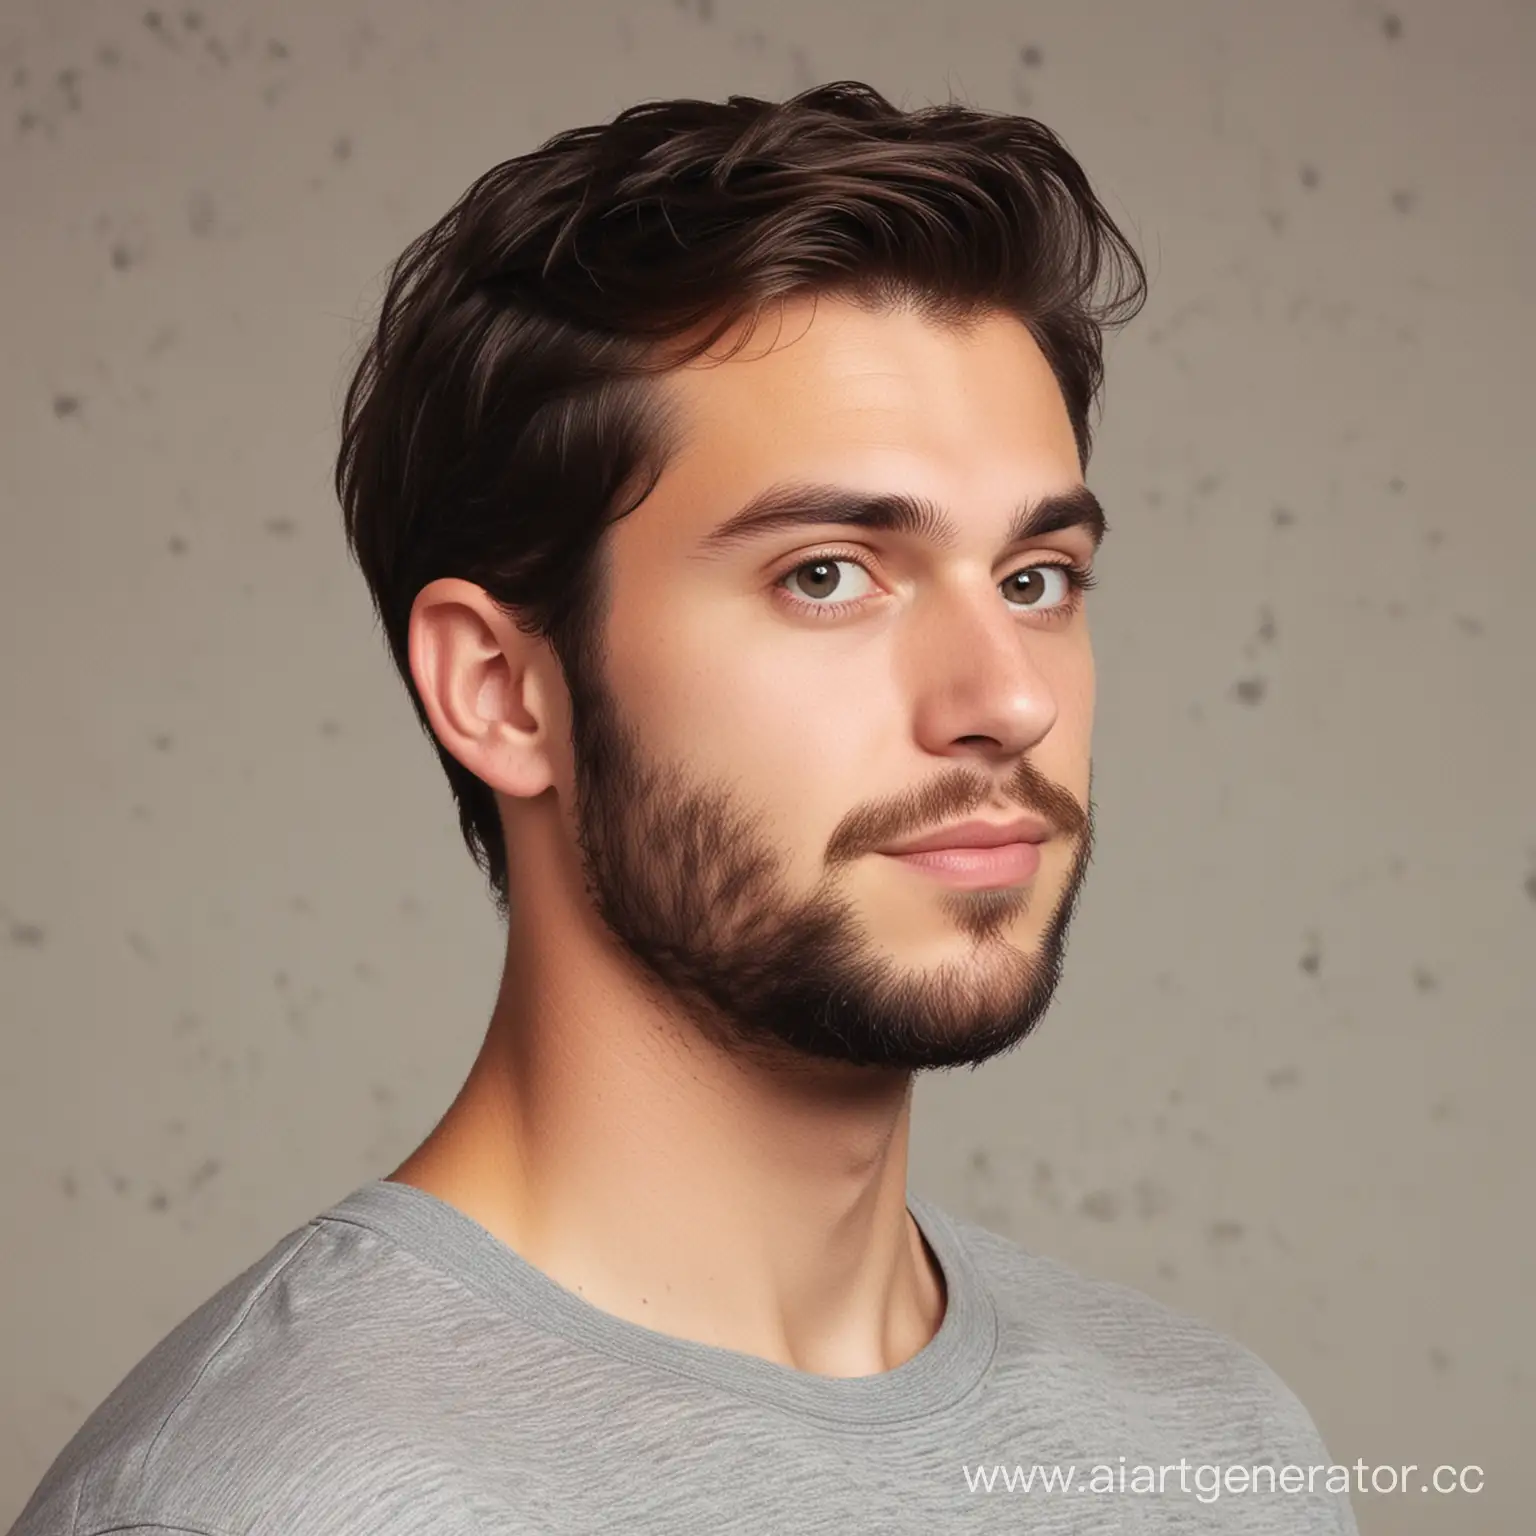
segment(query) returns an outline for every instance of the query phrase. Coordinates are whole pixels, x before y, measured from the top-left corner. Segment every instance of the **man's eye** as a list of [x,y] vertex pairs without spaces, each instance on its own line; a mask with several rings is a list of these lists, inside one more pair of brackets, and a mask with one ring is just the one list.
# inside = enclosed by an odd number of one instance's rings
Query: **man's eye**
[[[857,590],[857,582],[852,583],[854,590],[850,593],[848,579],[839,572],[839,567],[847,566],[861,573],[869,581],[868,571],[857,561],[847,557],[818,557],[795,567],[782,578],[783,582],[797,581],[801,594],[810,601],[836,597],[840,600],[854,600],[866,594]],[[802,579],[802,573],[809,573],[808,578]],[[820,607],[822,602],[817,601],[813,604]]]

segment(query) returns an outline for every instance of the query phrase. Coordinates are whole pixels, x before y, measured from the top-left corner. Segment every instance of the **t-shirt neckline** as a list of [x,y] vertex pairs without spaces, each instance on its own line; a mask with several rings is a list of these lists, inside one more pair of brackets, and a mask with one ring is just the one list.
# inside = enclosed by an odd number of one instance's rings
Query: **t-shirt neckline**
[[984,1374],[995,1352],[999,1325],[991,1294],[956,1228],[943,1211],[908,1192],[907,1208],[943,1272],[947,1304],[939,1329],[921,1350],[893,1370],[870,1376],[843,1378],[821,1376],[742,1352],[669,1335],[606,1312],[555,1281],[457,1207],[411,1184],[378,1178],[357,1188],[314,1220],[350,1223],[371,1229],[521,1321],[612,1357],[691,1378],[792,1413],[847,1424],[885,1425],[935,1414],[968,1394]]

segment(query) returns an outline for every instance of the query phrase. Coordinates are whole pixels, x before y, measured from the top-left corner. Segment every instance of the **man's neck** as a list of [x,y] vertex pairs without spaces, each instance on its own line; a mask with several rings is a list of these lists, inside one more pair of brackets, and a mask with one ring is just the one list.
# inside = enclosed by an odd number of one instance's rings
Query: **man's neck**
[[558,1283],[605,1312],[659,1332],[760,1357],[821,1376],[852,1377],[892,1370],[923,1348],[938,1328],[945,1308],[942,1276],[905,1208],[910,1079],[834,1086],[821,1079],[772,1077],[702,1045],[697,1036],[647,1029],[630,1038],[607,1017],[601,1030],[566,1013],[557,1031],[499,1006],[484,1048],[459,1096],[429,1137],[389,1178],[421,1188],[457,1208]]

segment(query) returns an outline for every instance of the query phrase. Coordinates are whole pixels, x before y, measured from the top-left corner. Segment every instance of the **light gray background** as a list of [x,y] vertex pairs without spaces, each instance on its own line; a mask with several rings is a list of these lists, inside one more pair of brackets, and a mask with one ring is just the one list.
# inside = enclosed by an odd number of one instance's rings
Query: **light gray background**
[[162,1334],[284,1232],[405,1155],[454,1095],[478,1044],[498,982],[501,934],[345,552],[329,482],[341,392],[389,260],[490,164],[647,96],[768,94],[852,75],[911,105],[948,97],[1037,114],[1063,135],[1151,266],[1151,304],[1110,350],[1107,407],[1090,476],[1113,522],[1096,595],[1098,846],[1058,1003],[1038,1035],[1006,1061],[919,1087],[913,1187],[1023,1242],[1211,1319],[1262,1353],[1309,1404],[1337,1461],[1482,1464],[1484,1494],[1357,1499],[1364,1532],[1529,1532],[1536,1274],[1530,1216],[1536,857],[1531,389],[1536,13],[1520,3],[971,3],[701,0],[563,5],[460,0],[168,6],[9,0],[0,9],[1,501],[0,1150],[5,1169],[0,1287],[0,1522],[7,1523],[82,1417]]

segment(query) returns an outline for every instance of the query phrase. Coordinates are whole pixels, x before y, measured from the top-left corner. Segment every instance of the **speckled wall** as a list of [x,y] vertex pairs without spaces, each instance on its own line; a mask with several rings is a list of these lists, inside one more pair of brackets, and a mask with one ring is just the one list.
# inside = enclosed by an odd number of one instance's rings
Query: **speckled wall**
[[553,132],[653,95],[773,94],[853,75],[910,104],[955,96],[1038,114],[1063,135],[1150,263],[1151,303],[1110,349],[1107,407],[1090,476],[1112,520],[1096,596],[1098,845],[1057,1005],[1039,1033],[1005,1061],[919,1087],[913,1187],[1023,1242],[1207,1317],[1262,1353],[1310,1406],[1337,1461],[1483,1465],[1482,1495],[1357,1497],[1366,1534],[1531,1530],[1525,1473],[1536,1416],[1531,1074],[1536,1062],[1536,624],[1531,432],[1536,11],[1522,3],[1018,3],[914,0],[552,4],[252,1],[196,7],[11,0],[0,6],[0,374],[2,810],[0,814],[1,1524],[89,1410],[167,1329],[296,1224],[404,1157],[454,1095],[478,1044],[500,974],[500,931],[346,554],[329,482],[341,390],[389,260],[482,170]]

